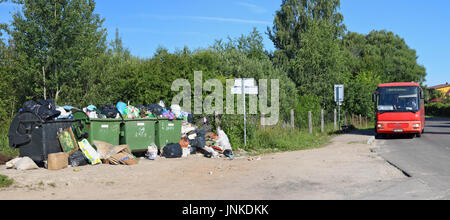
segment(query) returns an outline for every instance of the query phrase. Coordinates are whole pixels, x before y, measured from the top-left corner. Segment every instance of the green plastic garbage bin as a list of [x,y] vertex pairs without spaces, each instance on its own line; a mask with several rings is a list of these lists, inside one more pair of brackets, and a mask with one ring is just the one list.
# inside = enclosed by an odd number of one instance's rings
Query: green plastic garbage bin
[[155,139],[156,144],[159,148],[163,148],[164,147],[168,144],[175,143],[179,143],[181,139],[181,128],[183,120],[169,120],[164,118],[159,118],[156,125],[156,141]]
[[122,126],[122,130],[123,136],[120,137],[120,144],[127,144],[131,151],[143,151],[147,150],[149,146],[155,145],[155,133],[156,119],[124,119]]
[[76,128],[75,129],[75,135],[79,138],[87,138],[89,142],[92,146],[94,140],[109,143],[115,146],[120,145],[120,136],[122,135],[121,130],[121,125],[123,121],[122,118],[118,119],[91,119],[83,112],[74,113],[74,118],[78,123],[75,124]]

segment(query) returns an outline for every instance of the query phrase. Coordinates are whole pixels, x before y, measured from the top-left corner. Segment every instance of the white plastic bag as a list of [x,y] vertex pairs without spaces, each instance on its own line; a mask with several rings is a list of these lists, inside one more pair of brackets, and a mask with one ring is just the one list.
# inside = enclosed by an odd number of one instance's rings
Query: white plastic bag
[[18,158],[14,160],[13,161],[13,167],[18,170],[30,170],[37,169],[39,168],[31,158],[27,157],[22,157],[24,158]]
[[149,160],[156,160],[157,158],[158,150],[157,146],[151,145],[153,146],[149,146],[148,148],[147,155],[146,155]]
[[219,128],[217,128],[217,131],[219,139],[217,142],[220,147],[224,150],[232,150],[232,148],[229,140],[227,135],[226,135],[224,131]]
[[8,169],[12,169],[14,168],[14,164],[18,161],[22,159],[23,158],[17,158],[13,159],[7,162],[6,164],[6,168]]

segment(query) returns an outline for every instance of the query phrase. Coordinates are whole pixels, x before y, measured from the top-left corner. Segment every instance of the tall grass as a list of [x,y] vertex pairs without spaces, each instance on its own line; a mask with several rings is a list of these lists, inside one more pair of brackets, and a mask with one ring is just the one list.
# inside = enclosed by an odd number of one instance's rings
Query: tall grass
[[10,186],[14,183],[14,180],[7,177],[8,176],[2,175],[0,173],[0,188],[6,188]]
[[310,149],[322,147],[334,136],[332,133],[324,132],[326,133],[315,132],[311,135],[309,131],[297,129],[285,128],[278,126],[273,127],[259,128],[255,131],[255,135],[249,140],[249,145],[248,149],[256,153],[276,152],[283,151],[293,151]]
[[8,134],[8,130],[7,126],[0,126],[0,154],[7,155],[5,156],[15,157],[19,155],[19,154],[18,150],[14,150],[9,147],[9,142],[7,132]]

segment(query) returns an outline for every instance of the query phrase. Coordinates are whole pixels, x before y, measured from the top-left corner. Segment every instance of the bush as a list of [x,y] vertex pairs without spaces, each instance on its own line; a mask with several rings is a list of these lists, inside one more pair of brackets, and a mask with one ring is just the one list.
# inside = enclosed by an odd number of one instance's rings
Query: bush
[[9,123],[5,123],[5,125],[0,126],[0,154],[1,154],[12,157],[18,156],[19,153],[18,150],[14,150],[9,147],[9,142],[8,135],[7,135],[9,127]]
[[309,124],[308,112],[311,111],[312,113],[312,118],[316,119],[320,118],[321,107],[320,102],[321,101],[319,97],[312,95],[303,95],[298,98],[298,101],[295,110],[295,126],[299,128],[308,128]]
[[427,115],[438,116],[450,117],[450,104],[438,103],[431,103],[433,104],[429,104],[425,105],[426,110],[425,111]]

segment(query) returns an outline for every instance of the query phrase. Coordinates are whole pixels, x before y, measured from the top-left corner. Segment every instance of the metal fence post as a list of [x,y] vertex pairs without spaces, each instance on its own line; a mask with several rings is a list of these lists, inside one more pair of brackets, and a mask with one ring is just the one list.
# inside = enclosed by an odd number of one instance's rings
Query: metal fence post
[[338,110],[334,109],[334,130],[337,130],[337,111]]
[[294,109],[291,109],[291,128],[294,129],[295,127],[295,123],[294,118],[295,120],[294,115],[295,117],[294,113]]
[[310,134],[313,134],[313,130],[312,117],[312,112],[310,111],[308,112],[309,122],[309,126]]
[[321,133],[324,133],[325,129],[324,131],[324,111],[322,108],[321,113]]

